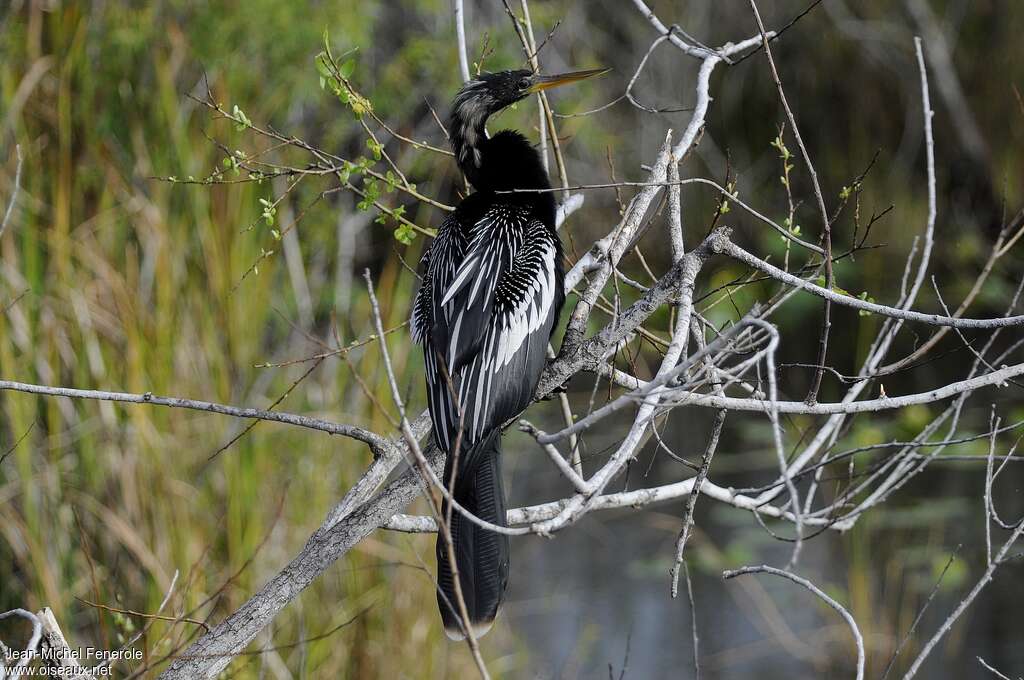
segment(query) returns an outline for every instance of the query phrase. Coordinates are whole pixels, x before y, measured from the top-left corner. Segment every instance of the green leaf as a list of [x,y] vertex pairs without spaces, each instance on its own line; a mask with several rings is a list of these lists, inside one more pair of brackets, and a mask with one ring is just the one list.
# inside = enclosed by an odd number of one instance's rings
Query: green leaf
[[364,185],[366,191],[368,195],[373,195],[375,198],[380,196],[379,181],[373,176],[365,178]]
[[339,72],[343,79],[349,79],[352,75],[356,66],[355,59],[347,59],[339,68]]
[[383,146],[381,143],[375,141],[371,138],[366,140],[366,146],[370,149],[374,159],[379,161],[382,158]]
[[350,97],[348,89],[342,86],[336,78],[332,77],[328,79],[332,90],[339,100],[344,104],[348,104],[350,101]]
[[325,78],[332,75],[329,63],[326,55],[324,52],[320,52],[315,58],[315,62],[318,73]]
[[393,232],[395,239],[406,245],[410,245],[416,237],[416,232],[409,225],[402,223]]
[[234,105],[232,115],[235,120],[235,129],[238,131],[242,131],[252,126],[250,119],[246,115],[243,110],[236,105]]
[[[867,302],[875,303],[874,298],[868,295],[867,291],[862,291],[858,297],[860,299]],[[866,317],[871,315],[871,312],[864,310],[858,310],[859,316]]]

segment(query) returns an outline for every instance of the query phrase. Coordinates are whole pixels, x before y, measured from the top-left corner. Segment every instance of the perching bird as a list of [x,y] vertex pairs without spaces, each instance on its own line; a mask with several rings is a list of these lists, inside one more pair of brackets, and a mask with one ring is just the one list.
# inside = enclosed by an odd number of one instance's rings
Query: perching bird
[[[476,191],[463,200],[443,224],[421,261],[422,283],[412,311],[412,336],[424,349],[428,399],[435,440],[447,456],[443,480],[446,488],[453,488],[456,503],[489,523],[506,526],[505,502],[500,463],[501,426],[528,406],[546,362],[546,349],[564,301],[562,247],[555,228],[556,206],[540,154],[519,131],[504,130],[490,137],[484,128],[489,116],[538,91],[606,72],[606,68],[544,77],[523,69],[482,75],[464,84],[453,100],[447,131],[458,165]],[[509,536],[480,527],[452,509],[450,531],[461,591],[475,637],[488,632],[502,602],[509,574]],[[440,613],[448,637],[461,640],[466,634],[457,603],[454,578],[441,532],[436,543]],[[501,193],[513,189],[542,191]],[[445,502],[441,516],[446,517],[449,509]]]

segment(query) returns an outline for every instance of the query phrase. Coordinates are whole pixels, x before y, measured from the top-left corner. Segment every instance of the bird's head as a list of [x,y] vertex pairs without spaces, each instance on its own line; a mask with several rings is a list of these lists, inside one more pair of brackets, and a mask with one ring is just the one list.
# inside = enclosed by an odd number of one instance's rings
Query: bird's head
[[605,73],[610,69],[592,69],[548,76],[537,74],[529,70],[509,70],[492,73],[483,73],[465,83],[456,95],[453,102],[452,113],[453,119],[457,114],[464,119],[475,119],[487,117],[519,101],[532,94],[551,88],[572,83]]
[[551,88],[575,82],[605,73],[609,70],[603,68],[572,72],[555,75],[541,75],[528,70],[509,70],[492,73],[482,73],[462,86],[453,100],[450,117],[449,132],[460,165],[470,175],[474,167],[478,167],[480,162],[480,145],[485,138],[485,125],[488,117],[532,94]]

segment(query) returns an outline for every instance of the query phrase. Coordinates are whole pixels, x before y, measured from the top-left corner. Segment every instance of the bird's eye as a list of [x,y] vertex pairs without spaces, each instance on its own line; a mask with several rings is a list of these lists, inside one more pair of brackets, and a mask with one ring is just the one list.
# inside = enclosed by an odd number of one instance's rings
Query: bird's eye
[[524,77],[519,81],[518,85],[520,89],[526,89],[530,86],[531,82],[529,78]]

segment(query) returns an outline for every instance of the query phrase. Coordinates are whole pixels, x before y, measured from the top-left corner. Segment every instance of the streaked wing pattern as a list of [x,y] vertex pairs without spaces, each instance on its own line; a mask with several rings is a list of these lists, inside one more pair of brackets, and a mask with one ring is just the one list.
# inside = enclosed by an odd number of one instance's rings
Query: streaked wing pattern
[[[556,284],[559,250],[546,226],[518,207],[501,204],[493,206],[468,231],[468,238],[455,220],[447,221],[425,258],[424,281],[413,311],[413,336],[428,347],[426,365],[431,415],[435,424],[444,424],[436,434],[440,445],[449,452],[454,445],[461,414],[463,438],[458,447],[463,450],[527,406],[536,383],[525,376],[539,376],[561,294]],[[457,407],[453,394],[461,395]]]

